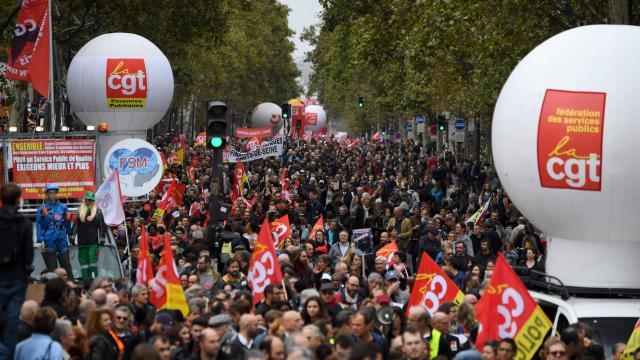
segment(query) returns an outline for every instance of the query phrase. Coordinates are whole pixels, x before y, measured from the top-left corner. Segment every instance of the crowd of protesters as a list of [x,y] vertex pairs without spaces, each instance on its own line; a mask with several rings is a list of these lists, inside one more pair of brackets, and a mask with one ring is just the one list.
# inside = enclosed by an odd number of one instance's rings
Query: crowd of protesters
[[[26,246],[16,256],[22,259],[0,271],[0,298],[5,320],[3,356],[24,359],[492,359],[512,359],[518,350],[515,341],[505,338],[487,342],[481,352],[474,348],[478,329],[473,306],[482,296],[499,252],[513,265],[544,271],[545,242],[507,198],[494,171],[480,161],[474,163],[460,159],[448,150],[437,154],[414,143],[364,142],[347,145],[325,137],[308,141],[289,141],[282,156],[244,162],[248,179],[226,220],[212,225],[208,212],[212,165],[204,147],[187,146],[182,163],[169,165],[164,175],[186,185],[182,204],[161,216],[154,216],[162,195],[154,190],[144,200],[126,203],[126,226],[111,228],[129,277],[113,279],[82,270],[83,281],[76,281],[65,266],[47,271],[38,280],[45,285],[43,301],[23,300],[34,247]],[[169,232],[179,277],[189,308],[187,316],[176,310],[156,309],[149,301],[150,289],[136,281],[139,240],[144,226],[148,236],[154,273],[162,253],[164,233]],[[247,280],[251,255],[264,219],[272,221],[285,215],[289,217],[292,232],[276,250],[284,281],[264,288],[264,299],[255,305]],[[462,304],[444,303],[431,315],[422,307],[406,308],[421,255],[432,257],[465,294]],[[578,323],[546,341],[539,355],[545,359],[603,358],[591,342],[590,328]],[[373,252],[394,241],[399,249],[389,267],[386,258],[359,253],[351,240],[353,229],[371,228]],[[78,222],[93,221],[78,233],[78,243],[88,246],[100,236],[100,214],[93,209],[92,194],[88,194]],[[10,183],[3,188],[0,228],[19,217],[15,209],[21,192]],[[181,145],[177,135],[153,138],[158,149],[168,157]],[[223,203],[231,204],[234,163],[224,164]],[[477,222],[466,222],[486,203],[487,213]],[[322,215],[325,227],[310,238],[313,226]],[[292,198],[283,197],[282,177],[286,178]],[[18,232],[31,246],[31,231],[27,229]]]

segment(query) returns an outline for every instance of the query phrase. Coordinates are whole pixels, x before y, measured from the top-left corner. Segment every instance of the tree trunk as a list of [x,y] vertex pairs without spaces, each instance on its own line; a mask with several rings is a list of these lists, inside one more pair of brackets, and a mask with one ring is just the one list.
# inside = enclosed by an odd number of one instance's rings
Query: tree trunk
[[632,11],[631,4],[631,0],[609,0],[610,23],[615,24],[631,24],[631,15]]
[[15,90],[15,99],[12,105],[11,111],[9,119],[9,126],[16,126],[20,131],[23,124],[25,112],[26,112],[28,101],[28,96],[27,83],[18,81],[17,80]]
[[475,138],[474,161],[478,161],[480,159],[481,141],[481,120],[477,116],[475,120],[474,118],[475,126]]

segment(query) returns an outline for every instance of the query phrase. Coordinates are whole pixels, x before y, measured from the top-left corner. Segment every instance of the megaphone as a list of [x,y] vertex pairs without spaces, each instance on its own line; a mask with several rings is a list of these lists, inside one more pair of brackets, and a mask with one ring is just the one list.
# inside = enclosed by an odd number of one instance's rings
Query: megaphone
[[394,318],[394,311],[392,307],[390,306],[382,306],[376,313],[376,317],[379,323],[383,325],[388,325],[392,323]]

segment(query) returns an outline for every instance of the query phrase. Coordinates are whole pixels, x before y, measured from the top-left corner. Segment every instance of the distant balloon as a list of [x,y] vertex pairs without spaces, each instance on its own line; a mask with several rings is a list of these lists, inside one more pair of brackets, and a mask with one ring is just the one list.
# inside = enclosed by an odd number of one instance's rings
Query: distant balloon
[[290,99],[288,102],[288,104],[293,105],[304,105],[304,103],[299,99]]
[[171,103],[174,89],[174,81],[170,63],[161,50],[148,40],[136,34],[122,33],[111,33],[96,37],[83,46],[74,57],[70,65],[66,80],[69,101],[72,109],[84,124],[96,126],[101,123],[107,123],[109,130],[115,131],[124,130],[146,130],[154,126],[166,113]]
[[318,131],[326,128],[327,124],[327,117],[326,113],[324,109],[321,105],[308,105],[305,109],[305,131]]
[[265,102],[255,107],[253,111],[251,116],[251,120],[252,126],[257,128],[270,126],[274,127],[274,130],[278,130],[282,127],[283,123],[282,115],[282,111],[281,107],[273,103]]

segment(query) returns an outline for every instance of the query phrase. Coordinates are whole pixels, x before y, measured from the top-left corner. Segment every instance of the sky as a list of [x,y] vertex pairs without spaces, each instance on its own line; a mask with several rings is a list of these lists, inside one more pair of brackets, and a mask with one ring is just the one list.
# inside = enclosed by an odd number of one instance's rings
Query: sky
[[304,53],[310,51],[311,47],[308,43],[304,43],[298,40],[303,28],[319,23],[319,15],[322,9],[322,8],[318,0],[280,0],[280,2],[286,4],[291,9],[288,20],[289,22],[289,26],[295,33],[294,37],[291,39],[296,47],[293,56],[296,62],[304,58]]

